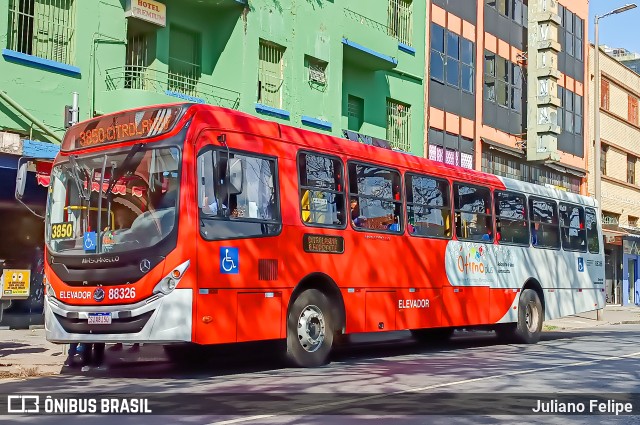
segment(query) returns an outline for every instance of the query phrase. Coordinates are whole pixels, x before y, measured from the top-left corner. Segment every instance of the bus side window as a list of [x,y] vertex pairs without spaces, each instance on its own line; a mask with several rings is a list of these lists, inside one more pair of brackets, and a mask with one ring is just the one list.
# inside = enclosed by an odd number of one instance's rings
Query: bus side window
[[405,176],[405,181],[407,204],[407,211],[410,227],[410,233],[415,236],[433,237],[440,238],[451,238],[451,218],[450,195],[450,187],[447,181],[424,175],[417,175],[409,174]]
[[531,221],[531,235],[532,245],[536,247],[557,249],[560,248],[560,233],[558,215],[558,210],[556,202],[551,200],[539,198],[529,197],[529,214]]
[[600,249],[598,229],[597,216],[595,210],[591,208],[585,208],[585,225],[587,233],[587,241],[588,249],[589,253],[599,253]]
[[457,237],[464,240],[470,240],[488,242],[493,242],[493,223],[491,203],[491,191],[487,188],[474,186],[457,182],[454,186],[454,205],[456,213],[456,229]]
[[345,203],[343,177],[343,167],[340,159],[314,153],[301,152],[298,156],[298,170],[301,220],[310,225],[338,227],[342,227],[346,225]]

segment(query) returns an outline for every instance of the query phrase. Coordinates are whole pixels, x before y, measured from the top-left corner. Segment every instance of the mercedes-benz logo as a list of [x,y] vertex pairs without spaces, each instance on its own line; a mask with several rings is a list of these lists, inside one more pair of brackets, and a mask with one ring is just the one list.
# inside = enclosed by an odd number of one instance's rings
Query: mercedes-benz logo
[[149,260],[148,259],[144,259],[140,262],[140,266],[139,267],[141,272],[146,273],[151,269],[151,264]]
[[93,297],[96,302],[100,302],[104,300],[105,296],[105,292],[102,288],[98,288],[94,290]]

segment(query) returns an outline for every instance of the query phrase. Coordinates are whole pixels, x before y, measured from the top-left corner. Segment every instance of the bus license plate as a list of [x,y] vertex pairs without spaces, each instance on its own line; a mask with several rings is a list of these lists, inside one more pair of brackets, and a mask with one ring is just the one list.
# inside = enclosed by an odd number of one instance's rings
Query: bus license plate
[[88,318],[88,324],[111,324],[112,320],[112,318],[111,313],[89,313]]

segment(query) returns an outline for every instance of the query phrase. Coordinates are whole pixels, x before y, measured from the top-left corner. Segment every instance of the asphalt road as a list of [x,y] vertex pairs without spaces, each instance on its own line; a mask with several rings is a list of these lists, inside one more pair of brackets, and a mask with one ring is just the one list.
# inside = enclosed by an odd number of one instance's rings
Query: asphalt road
[[[359,337],[358,341],[336,351],[331,364],[318,369],[295,369],[283,367],[268,344],[250,344],[203,353],[201,360],[182,367],[172,366],[155,346],[144,346],[139,358],[132,362],[131,355],[109,353],[110,369],[105,372],[76,373],[68,371],[58,376],[0,383],[0,394],[25,393],[62,393],[88,396],[99,393],[125,393],[135,398],[163,393],[167,398],[159,401],[152,398],[150,407],[169,406],[170,416],[143,415],[133,416],[0,416],[1,423],[42,424],[62,423],[69,424],[149,424],[172,423],[195,424],[248,424],[261,423],[330,424],[391,423],[405,424],[432,423],[537,423],[580,424],[587,423],[640,424],[640,416],[587,415],[557,416],[525,414],[536,407],[538,397],[545,400],[555,393],[578,394],[573,402],[584,402],[588,413],[592,396],[601,396],[602,400],[617,397],[622,404],[625,394],[640,392],[640,325],[619,325],[587,330],[545,333],[541,342],[535,345],[499,345],[492,333],[465,333],[456,335],[449,343],[435,346],[418,345],[403,333]],[[635,412],[640,412],[640,396],[632,401]],[[197,411],[189,411],[190,403]],[[183,416],[182,411],[195,414]]]

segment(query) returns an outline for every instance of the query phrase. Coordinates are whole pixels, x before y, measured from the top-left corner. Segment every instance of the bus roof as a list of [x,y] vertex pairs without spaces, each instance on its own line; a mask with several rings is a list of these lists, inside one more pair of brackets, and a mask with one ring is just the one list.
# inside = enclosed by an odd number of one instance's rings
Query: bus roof
[[408,171],[423,172],[436,176],[452,179],[459,179],[493,187],[501,187],[533,195],[548,197],[583,205],[596,207],[597,203],[593,198],[553,188],[486,173],[479,171],[442,163],[401,151],[392,150],[340,138],[333,136],[269,121],[238,111],[207,105],[198,105],[194,108],[210,113],[218,129],[239,132],[238,124],[250,124],[239,128],[246,128],[253,134],[264,137],[280,139],[289,143],[295,144],[303,148],[329,153],[346,155],[352,158],[364,161],[371,161],[375,157],[375,163],[392,167],[400,167]]

